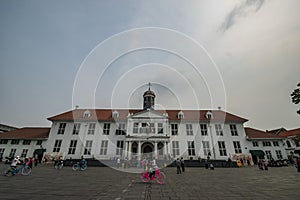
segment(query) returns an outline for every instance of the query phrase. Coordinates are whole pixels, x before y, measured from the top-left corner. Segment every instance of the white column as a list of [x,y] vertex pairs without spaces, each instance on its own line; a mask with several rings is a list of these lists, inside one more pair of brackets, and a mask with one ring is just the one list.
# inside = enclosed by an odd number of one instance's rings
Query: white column
[[138,159],[140,162],[141,158],[141,141],[139,141],[138,144]]
[[154,157],[157,158],[158,156],[157,147],[157,143],[158,142],[154,141]]
[[164,158],[165,158],[169,157],[168,156],[167,143],[168,142],[164,142],[164,154],[163,152]]
[[129,143],[128,141],[128,147],[129,145],[128,150],[128,158],[126,159],[131,160],[132,144],[131,140]]

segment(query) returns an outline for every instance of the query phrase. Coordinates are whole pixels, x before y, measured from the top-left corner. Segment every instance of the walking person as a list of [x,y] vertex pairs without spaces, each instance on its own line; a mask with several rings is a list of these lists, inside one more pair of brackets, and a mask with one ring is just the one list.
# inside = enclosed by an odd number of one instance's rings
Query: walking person
[[180,160],[182,172],[185,172],[185,169],[184,160],[182,156]]
[[177,162],[175,162],[177,170],[177,174],[181,174],[181,163],[178,157],[176,161]]
[[300,172],[300,158],[298,156],[297,160],[296,165],[297,163],[297,171]]

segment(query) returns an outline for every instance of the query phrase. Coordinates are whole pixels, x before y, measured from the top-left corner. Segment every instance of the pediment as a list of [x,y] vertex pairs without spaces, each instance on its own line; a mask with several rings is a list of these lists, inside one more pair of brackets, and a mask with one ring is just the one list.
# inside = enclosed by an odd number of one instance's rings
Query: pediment
[[135,114],[130,116],[132,118],[136,118],[134,119],[139,118],[139,119],[143,118],[145,118],[149,119],[147,118],[155,119],[153,118],[159,119],[163,119],[167,118],[166,116],[154,110],[146,110],[136,113]]

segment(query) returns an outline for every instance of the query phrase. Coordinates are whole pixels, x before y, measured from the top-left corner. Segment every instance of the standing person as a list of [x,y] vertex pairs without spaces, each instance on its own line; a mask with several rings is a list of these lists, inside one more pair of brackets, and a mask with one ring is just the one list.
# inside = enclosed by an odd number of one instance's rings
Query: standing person
[[268,170],[268,161],[267,160],[262,164],[264,165],[264,169],[267,170]]
[[79,165],[81,169],[83,165],[84,166],[86,163],[86,161],[83,156],[81,156],[81,160],[79,164]]
[[32,170],[33,165],[33,161],[32,157],[29,157],[28,164],[28,165]]
[[117,161],[117,168],[119,168],[121,164],[121,160],[118,156]]
[[182,156],[181,159],[180,158],[182,172],[185,172],[185,169],[184,160]]
[[37,154],[35,154],[34,160],[35,168],[38,164],[39,159]]
[[232,160],[231,159],[229,155],[227,162],[227,165],[230,169],[231,165]]
[[297,163],[297,171],[300,172],[300,158],[298,156],[297,161],[296,165]]
[[177,174],[181,174],[181,163],[178,157],[177,160],[175,162],[177,170]]

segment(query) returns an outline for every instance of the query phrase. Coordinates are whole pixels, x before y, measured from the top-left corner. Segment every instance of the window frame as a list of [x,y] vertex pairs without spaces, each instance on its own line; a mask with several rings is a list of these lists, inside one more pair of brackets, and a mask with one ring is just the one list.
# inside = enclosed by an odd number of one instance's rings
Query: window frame
[[101,142],[100,151],[100,155],[107,155],[108,145],[108,140],[102,140]]
[[201,136],[208,136],[208,128],[207,124],[202,123],[201,122],[200,127]]
[[61,139],[57,139],[57,141],[56,139],[53,147],[53,152],[60,152],[60,151],[62,144],[62,140]]
[[76,140],[70,140],[70,142],[68,150],[68,155],[75,155],[78,141]]
[[66,123],[64,122],[63,122],[59,124],[59,126],[57,134],[59,135],[63,135],[65,131],[66,127]]
[[193,125],[191,123],[187,123],[189,124],[186,124],[186,132],[187,136],[193,136]]
[[238,132],[236,124],[231,124],[229,125],[230,127],[231,136],[238,136]]
[[220,156],[227,156],[227,153],[225,141],[218,141],[218,145],[219,151]]

